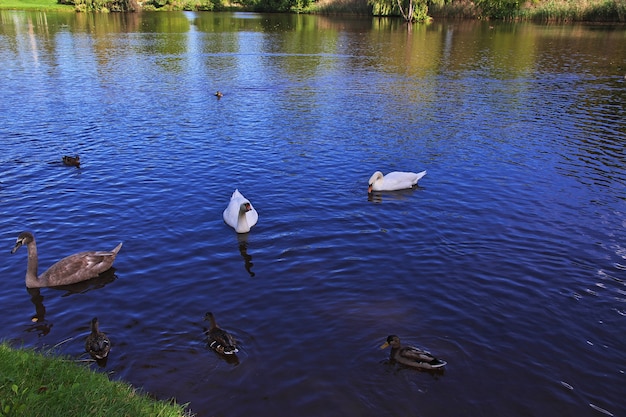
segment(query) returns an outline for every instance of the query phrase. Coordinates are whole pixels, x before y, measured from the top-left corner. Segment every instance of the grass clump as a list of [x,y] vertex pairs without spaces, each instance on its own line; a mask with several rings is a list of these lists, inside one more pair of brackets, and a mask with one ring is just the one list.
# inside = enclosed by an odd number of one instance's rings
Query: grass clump
[[311,2],[306,12],[325,14],[343,14],[366,15],[371,14],[371,9],[372,9],[367,0],[318,0],[314,2]]
[[626,22],[626,0],[492,0],[430,0],[429,7],[429,13],[436,17],[461,18],[498,19],[507,20],[525,20],[549,22]]
[[574,21],[609,22],[626,22],[626,0],[620,0],[544,0],[531,2],[522,9],[522,17],[528,18],[534,20],[565,22]]
[[127,384],[117,381],[112,381],[104,374],[93,371],[76,363],[72,359],[50,355],[46,355],[27,349],[13,349],[6,343],[1,343],[0,348],[0,417],[58,417],[91,416],[124,417],[128,416],[139,417],[182,417],[191,415],[184,406],[171,402],[153,400]]

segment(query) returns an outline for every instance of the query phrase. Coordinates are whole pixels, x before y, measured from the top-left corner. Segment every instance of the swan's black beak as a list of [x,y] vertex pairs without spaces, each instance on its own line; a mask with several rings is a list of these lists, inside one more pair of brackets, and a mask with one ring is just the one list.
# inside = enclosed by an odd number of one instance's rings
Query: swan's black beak
[[14,247],[11,251],[12,254],[16,252],[19,248],[20,247],[23,245],[23,241],[22,240],[18,240],[15,245]]

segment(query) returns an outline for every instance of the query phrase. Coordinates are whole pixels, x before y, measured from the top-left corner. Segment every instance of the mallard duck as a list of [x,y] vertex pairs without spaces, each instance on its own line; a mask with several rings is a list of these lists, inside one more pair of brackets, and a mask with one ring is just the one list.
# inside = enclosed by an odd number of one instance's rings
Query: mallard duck
[[369,182],[368,193],[375,191],[392,191],[411,188],[415,186],[420,179],[426,175],[427,171],[423,171],[418,173],[408,172],[391,172],[384,176],[379,170],[370,177]]
[[209,345],[212,349],[221,354],[228,355],[234,354],[238,351],[235,339],[227,332],[219,327],[216,323],[214,316],[211,312],[207,312],[204,319],[210,321],[210,327],[207,334]]
[[402,346],[399,337],[395,335],[388,336],[386,342],[379,348],[384,349],[391,346],[390,359],[391,360],[407,366],[425,369],[437,369],[442,368],[448,363],[435,357],[427,351],[411,346]]
[[258,214],[248,199],[246,199],[236,188],[231,197],[229,203],[223,214],[223,218],[226,224],[234,228],[237,233],[246,233],[258,222]]
[[218,99],[223,97],[223,93],[222,93],[219,91],[218,90],[215,94],[215,95]]
[[62,259],[54,264],[47,270],[38,277],[38,257],[36,244],[34,236],[31,232],[24,231],[20,234],[11,253],[15,253],[22,245],[26,245],[28,253],[28,260],[25,280],[27,288],[33,288],[52,287],[64,285],[68,285],[87,280],[95,277],[111,268],[117,254],[123,245],[120,243],[111,251],[92,251],[77,253]]
[[64,164],[68,166],[74,166],[78,168],[80,168],[80,157],[79,155],[73,156],[67,156],[67,155],[62,158]]
[[98,318],[94,317],[91,322],[91,333],[87,337],[85,343],[85,349],[94,359],[99,360],[106,358],[108,356],[110,349],[110,341],[106,334],[100,331],[99,330],[99,325]]

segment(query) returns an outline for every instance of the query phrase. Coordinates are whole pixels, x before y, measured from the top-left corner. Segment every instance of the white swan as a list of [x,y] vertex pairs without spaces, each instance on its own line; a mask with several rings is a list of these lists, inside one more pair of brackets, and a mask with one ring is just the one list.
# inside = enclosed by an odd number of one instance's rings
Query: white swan
[[426,175],[427,171],[423,171],[418,173],[408,172],[391,172],[384,176],[379,170],[370,177],[369,182],[368,193],[375,191],[391,191],[411,188],[416,185],[421,178]]
[[248,199],[247,199],[236,189],[232,195],[229,203],[223,214],[223,218],[226,224],[234,228],[237,233],[246,233],[258,222],[258,214]]
[[68,285],[94,278],[100,274],[110,269],[115,259],[117,254],[122,247],[122,243],[118,244],[112,251],[92,251],[76,253],[60,260],[53,265],[47,270],[38,276],[38,256],[36,242],[33,234],[25,231],[18,236],[16,243],[11,253],[15,253],[22,245],[26,245],[28,253],[27,270],[25,279],[27,288],[34,288],[51,287],[64,285]]

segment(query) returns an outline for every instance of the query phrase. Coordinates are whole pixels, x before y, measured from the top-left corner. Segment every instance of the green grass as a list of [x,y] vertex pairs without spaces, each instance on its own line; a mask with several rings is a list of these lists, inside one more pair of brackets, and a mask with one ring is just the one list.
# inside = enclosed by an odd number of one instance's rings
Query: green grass
[[117,381],[110,381],[107,375],[92,370],[83,364],[77,363],[70,358],[38,353],[29,349],[15,349],[3,342],[0,346],[0,417],[59,417],[97,416],[118,417],[178,417],[191,415],[184,407],[173,402],[158,401],[150,398],[127,384]]
[[[511,20],[525,20],[559,22],[626,22],[626,0],[528,0],[521,3],[519,9],[504,9],[499,10]],[[450,0],[452,1],[431,4],[429,11],[433,17],[464,18],[472,19],[477,18],[490,18],[481,11],[480,2],[467,0]],[[485,6],[498,5],[497,1],[483,1]],[[517,3],[511,2],[512,7]]]
[[521,10],[520,17],[536,20],[555,21],[559,22],[578,21],[607,22],[626,22],[626,0],[543,0],[537,1],[532,5]]
[[[511,10],[509,14],[513,20],[533,20],[566,22],[573,21],[608,22],[626,22],[626,0],[526,0],[518,10]],[[475,0],[451,0],[447,1],[430,1],[429,15],[436,17],[461,18],[473,19],[483,17],[479,6],[479,2]],[[369,14],[370,7],[367,0],[317,0],[308,7],[304,12],[332,14]],[[81,9],[73,5],[58,4],[56,0],[0,0],[0,9],[31,10],[62,11],[74,12]],[[215,5],[210,1],[199,2],[194,0],[168,0],[168,6],[163,10],[213,10]],[[240,6],[233,7],[226,1],[221,5],[220,10],[240,9]],[[151,10],[156,8],[148,1],[144,1],[144,9]],[[486,0],[485,4],[498,4],[497,0],[490,2]]]
[[66,5],[58,4],[56,0],[0,0],[0,9],[29,10],[37,10],[60,11],[74,11],[74,5]]

